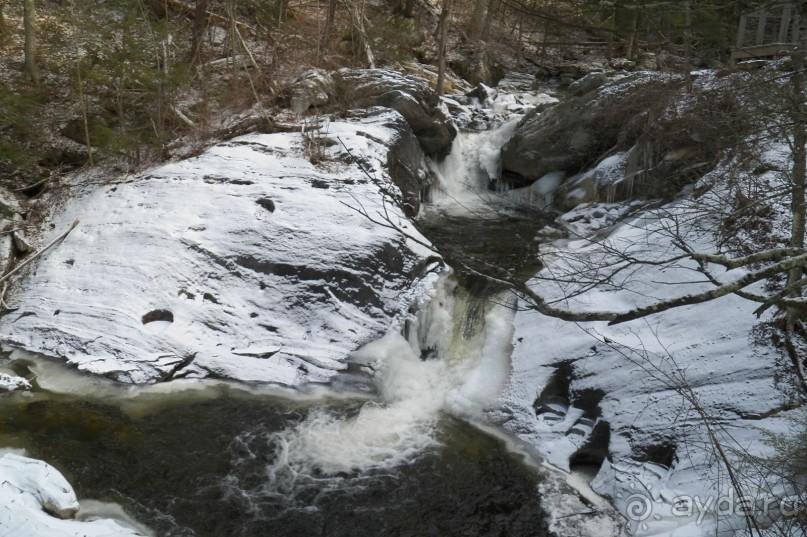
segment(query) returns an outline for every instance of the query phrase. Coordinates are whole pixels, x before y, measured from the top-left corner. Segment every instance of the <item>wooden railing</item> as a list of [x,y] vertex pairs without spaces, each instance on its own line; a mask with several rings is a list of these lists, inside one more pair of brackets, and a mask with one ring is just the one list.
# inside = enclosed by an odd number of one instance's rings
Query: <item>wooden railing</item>
[[803,25],[798,9],[794,3],[775,3],[753,12],[741,16],[737,36],[736,46],[732,54],[733,59],[761,58],[779,55],[794,48],[800,41],[804,32]]

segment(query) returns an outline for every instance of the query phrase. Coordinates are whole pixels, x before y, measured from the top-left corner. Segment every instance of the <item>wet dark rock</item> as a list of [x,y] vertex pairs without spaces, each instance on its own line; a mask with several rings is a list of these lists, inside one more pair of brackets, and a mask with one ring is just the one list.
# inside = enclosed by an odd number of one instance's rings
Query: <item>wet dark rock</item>
[[307,111],[312,108],[322,107],[328,104],[336,93],[336,85],[331,75],[326,71],[317,69],[313,69],[306,72],[293,82],[287,91],[288,104],[293,111],[297,113],[302,113]]
[[[644,73],[622,78],[594,89],[606,76],[602,73],[593,73],[576,82],[570,89],[576,95],[546,111],[533,110],[524,117],[512,138],[501,150],[502,178],[513,187],[527,186],[548,173],[560,171],[568,177],[555,199],[559,208],[566,211],[583,202],[670,197],[712,168],[723,148],[732,141],[722,134],[729,132],[736,138],[744,131],[743,116],[729,83],[723,91],[706,90],[697,84],[686,99],[681,95],[683,80]],[[620,152],[625,156],[620,159],[619,177],[613,177],[616,168],[594,173],[595,165]]]
[[618,135],[621,126],[609,124],[604,120],[605,108],[596,106],[595,99],[591,97],[570,99],[555,106],[543,113],[533,110],[524,117],[510,141],[501,149],[502,177],[515,187],[526,186],[548,173],[555,171],[562,171],[568,174],[575,174],[612,146]]
[[472,97],[477,99],[481,102],[484,102],[491,98],[495,98],[496,92],[493,88],[487,86],[483,83],[479,83],[476,87],[467,94],[468,97]]
[[587,466],[599,468],[609,455],[609,448],[611,435],[611,431],[608,422],[601,420],[597,420],[592,429],[585,443],[570,459],[570,464],[572,467],[581,466]]
[[494,86],[504,77],[507,69],[502,63],[513,63],[512,61],[508,62],[506,58],[497,57],[486,44],[480,41],[473,40],[458,48],[448,61],[449,67],[458,75],[473,85],[483,83],[487,85]]
[[377,106],[393,109],[400,113],[409,125],[427,155],[441,158],[448,154],[457,132],[451,121],[439,107],[440,99],[426,80],[392,71],[377,69],[342,69],[333,73],[327,73],[319,70],[307,72],[291,85],[286,92],[289,105],[297,112],[304,112],[313,108],[326,112],[342,112],[353,109],[371,108]]
[[400,134],[391,141],[387,162],[388,174],[401,191],[403,196],[402,203],[403,208],[407,215],[413,217],[418,213],[421,200],[425,198],[429,187],[432,183],[433,179],[425,163],[425,155],[418,141],[406,124],[398,126],[397,132]]
[[340,92],[340,96],[348,108],[364,108],[374,106],[382,106],[396,110],[404,117],[427,155],[441,158],[448,154],[457,131],[449,119],[439,108],[439,98],[425,80],[389,71],[375,69],[361,70],[342,69],[334,74]]
[[595,72],[589,74],[578,80],[577,80],[569,85],[569,92],[573,95],[584,95],[596,89],[605,83],[608,77],[606,73],[602,72]]
[[256,203],[268,211],[272,213],[275,211],[275,205],[273,201],[269,198],[261,198],[256,201]]
[[162,309],[157,309],[149,312],[142,316],[141,321],[143,325],[158,321],[169,322],[174,322],[174,316],[172,312],[168,310]]

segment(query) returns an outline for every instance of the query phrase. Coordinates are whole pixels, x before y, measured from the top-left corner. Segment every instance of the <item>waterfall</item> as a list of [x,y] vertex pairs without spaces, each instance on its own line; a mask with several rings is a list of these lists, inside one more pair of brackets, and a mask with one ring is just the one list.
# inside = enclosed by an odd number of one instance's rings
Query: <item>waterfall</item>
[[442,362],[457,376],[457,382],[453,382],[445,401],[447,410],[458,417],[480,418],[482,411],[494,402],[496,396],[509,376],[509,360],[512,347],[512,299],[507,293],[499,293],[492,296],[484,292],[472,292],[459,285],[451,274],[445,274],[439,279],[433,298],[407,326],[405,333],[410,347],[423,358],[433,357]]
[[432,167],[438,179],[438,183],[432,191],[430,202],[438,209],[463,207],[469,211],[484,209],[495,195],[493,186],[498,180],[500,173],[500,150],[511,137],[520,118],[515,117],[490,130],[479,132],[460,132],[455,139],[450,154],[440,162],[433,163]]
[[[439,444],[440,419],[447,415],[471,422],[484,423],[486,410],[493,407],[510,374],[514,310],[510,293],[489,289],[483,284],[472,290],[466,289],[448,269],[441,275],[425,298],[383,336],[353,353],[351,361],[372,371],[376,397],[351,414],[320,410],[313,411],[297,424],[270,435],[266,440],[275,446],[275,455],[267,468],[269,487],[276,491],[288,492],[303,483],[315,480],[320,484],[334,479],[334,487],[343,487],[345,478],[390,471],[394,468],[414,461]],[[519,119],[518,115],[485,132],[459,132],[450,154],[440,162],[431,163],[438,182],[423,210],[438,222],[445,216],[500,218],[495,203],[501,200],[490,188],[500,174],[500,149],[513,134]]]
[[274,434],[269,440],[277,446],[275,461],[266,469],[272,485],[284,490],[300,480],[390,469],[414,460],[426,450],[439,444],[436,436],[441,415],[446,414],[472,421],[483,419],[483,412],[492,405],[508,378],[512,335],[512,309],[499,301],[505,297],[497,297],[492,300],[475,297],[457,285],[454,275],[446,273],[438,280],[430,300],[404,324],[391,330],[382,338],[366,345],[354,353],[353,361],[372,367],[378,398],[362,406],[354,416],[345,416],[316,410],[297,425]]

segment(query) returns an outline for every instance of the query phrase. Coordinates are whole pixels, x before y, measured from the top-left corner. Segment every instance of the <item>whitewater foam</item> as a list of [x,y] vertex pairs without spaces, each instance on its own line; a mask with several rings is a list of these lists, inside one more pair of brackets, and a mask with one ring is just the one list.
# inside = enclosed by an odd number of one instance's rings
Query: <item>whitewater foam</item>
[[501,148],[511,137],[519,121],[518,117],[506,122],[494,129],[482,132],[460,132],[455,138],[451,152],[445,159],[432,165],[438,180],[437,188],[433,188],[431,201],[434,207],[455,213],[470,212],[485,212],[498,195],[488,189],[491,181],[497,180],[499,175]]
[[[504,305],[491,302],[477,303],[465,292],[459,289],[451,276],[445,274],[438,283],[433,298],[409,324],[408,339],[395,330],[355,352],[352,360],[373,367],[378,399],[367,403],[354,415],[347,417],[323,410],[314,410],[301,422],[285,430],[268,435],[267,441],[276,446],[274,460],[267,468],[269,481],[282,488],[303,477],[314,478],[387,470],[413,461],[439,443],[436,438],[440,419],[446,413],[463,419],[482,420],[486,408],[494,403],[497,395],[509,376],[509,357],[512,334],[512,311]],[[428,349],[439,358],[422,359]],[[474,312],[480,308],[488,312],[483,315]]]

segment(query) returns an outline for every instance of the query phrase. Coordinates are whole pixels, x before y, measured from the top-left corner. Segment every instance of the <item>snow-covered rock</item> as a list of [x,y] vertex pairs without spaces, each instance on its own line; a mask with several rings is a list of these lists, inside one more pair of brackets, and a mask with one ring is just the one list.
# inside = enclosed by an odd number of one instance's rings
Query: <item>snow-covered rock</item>
[[102,537],[143,535],[132,529],[125,527],[110,519],[101,519],[84,521],[72,520],[79,510],[79,503],[73,489],[61,473],[47,463],[11,453],[0,454],[0,537]]
[[592,72],[577,80],[570,84],[568,89],[571,95],[583,95],[599,87],[607,81],[608,75],[604,72]]
[[515,187],[524,187],[551,172],[563,172],[568,179],[555,197],[558,209],[566,211],[584,202],[671,198],[713,168],[719,162],[724,150],[735,144],[738,137],[750,134],[751,114],[737,103],[754,98],[744,94],[747,85],[742,75],[720,77],[710,72],[699,77],[689,87],[681,78],[653,73],[640,73],[616,79],[602,85],[604,74],[592,74],[578,81],[581,85],[570,98],[544,112],[536,108],[525,115],[501,153],[502,177]]
[[437,94],[424,79],[381,69],[341,69],[333,75],[338,85],[340,101],[349,107],[359,109],[377,106],[382,106],[396,110],[406,119],[427,155],[443,158],[450,151],[452,142],[458,132],[440,106],[440,100]]
[[[387,196],[394,188],[385,169],[389,148],[402,136],[413,136],[397,113],[384,110],[350,122],[324,124],[315,134],[286,133],[246,136],[219,144],[196,158],[169,164],[139,175],[75,187],[71,198],[49,218],[52,229],[41,237],[43,243],[62,233],[76,217],[82,221],[66,240],[39,260],[10,301],[14,310],[0,319],[0,338],[14,346],[67,360],[81,369],[126,382],[147,383],[182,377],[212,377],[293,385],[327,381],[347,365],[342,361],[352,350],[384,333],[395,315],[408,308],[411,285],[428,270],[434,254],[405,235],[422,239]],[[385,211],[396,230],[380,219]]]
[[333,97],[337,91],[334,80],[329,73],[319,69],[312,69],[304,73],[293,82],[287,90],[289,103],[292,110],[297,113],[302,113],[307,111],[312,107],[319,108],[328,103]]
[[425,79],[385,69],[341,69],[332,73],[319,70],[308,71],[292,83],[286,91],[289,104],[295,112],[303,112],[313,109],[320,112],[339,112],[364,109],[380,106],[395,110],[401,114],[408,123],[426,154],[442,158],[450,151],[452,142],[457,133],[456,128],[439,105],[441,100]]
[[[611,326],[604,322],[573,323],[549,317],[525,307],[516,314],[511,382],[501,396],[503,426],[536,449],[553,466],[567,471],[582,467],[596,468],[592,488],[613,502],[633,535],[715,536],[715,531],[743,530],[745,518],[715,510],[718,500],[738,502],[706,424],[739,467],[743,451],[755,456],[771,454],[763,432],[785,433],[792,401],[782,387],[781,372],[788,362],[764,341],[756,340],[758,318],[753,314],[758,305],[731,294],[709,302],[677,308],[636,321]],[[557,276],[580,259],[605,263],[610,252],[626,250],[641,259],[661,259],[671,256],[674,225],[697,251],[714,251],[708,227],[690,216],[695,213],[691,202],[686,200],[657,212],[643,212],[619,225],[607,239],[566,241],[549,260],[547,272]],[[709,288],[690,260],[664,266],[637,266],[588,292],[563,300],[562,305],[576,311],[626,311],[640,305]],[[776,476],[747,472],[742,485],[756,499],[777,501],[788,492],[776,484]],[[555,282],[533,279],[531,285],[549,300],[563,296]],[[681,508],[681,498],[695,498],[711,506],[687,515]],[[569,523],[557,499],[545,497],[558,525]],[[591,206],[589,212],[604,213],[602,207]],[[575,289],[564,288],[567,297]],[[591,221],[603,219],[592,214]]]
[[25,378],[0,372],[0,392],[8,392],[20,390],[27,390],[31,389],[31,384]]
[[[652,95],[659,83],[659,77],[635,75],[631,78],[617,80],[585,95],[570,98],[544,112],[537,109],[526,114],[518,126],[513,136],[502,149],[502,174],[515,186],[525,186],[550,172],[562,171],[568,175],[576,175],[615,148],[622,149],[627,139],[635,135],[636,128],[631,124],[640,120],[648,107],[648,94]],[[661,101],[657,96],[653,103]]]

